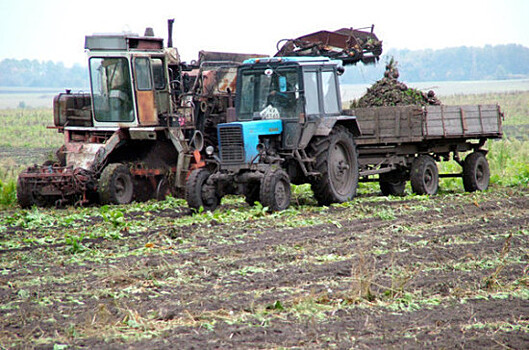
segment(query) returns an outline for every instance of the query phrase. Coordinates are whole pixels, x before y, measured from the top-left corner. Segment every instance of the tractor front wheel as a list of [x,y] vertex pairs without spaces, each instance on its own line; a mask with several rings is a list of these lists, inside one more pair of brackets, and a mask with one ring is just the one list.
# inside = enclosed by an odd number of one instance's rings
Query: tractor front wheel
[[291,195],[290,180],[286,172],[279,168],[273,168],[266,171],[266,172],[261,182],[260,189],[260,201],[263,206],[268,208],[269,211],[281,211],[285,209],[290,205]]

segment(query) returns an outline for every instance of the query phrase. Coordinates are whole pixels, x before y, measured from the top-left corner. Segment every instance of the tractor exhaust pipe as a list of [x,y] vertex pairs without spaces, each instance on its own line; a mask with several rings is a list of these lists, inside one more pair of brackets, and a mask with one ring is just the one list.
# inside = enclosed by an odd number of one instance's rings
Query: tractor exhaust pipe
[[167,47],[172,48],[173,46],[173,29],[174,19],[168,19],[168,38]]

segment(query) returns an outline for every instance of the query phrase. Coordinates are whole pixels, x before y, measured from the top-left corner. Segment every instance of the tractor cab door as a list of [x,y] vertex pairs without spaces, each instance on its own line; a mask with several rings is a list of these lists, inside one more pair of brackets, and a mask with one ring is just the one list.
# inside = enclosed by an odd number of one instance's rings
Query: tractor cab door
[[158,123],[157,113],[156,109],[154,87],[152,74],[151,61],[150,57],[146,56],[136,56],[133,60],[136,101],[137,105],[138,121],[140,125],[147,126],[157,125]]
[[339,116],[341,111],[341,103],[336,72],[334,67],[330,65],[322,65],[318,66],[305,66],[303,72],[303,84],[305,104],[305,122],[303,125],[302,135],[299,144],[299,148],[305,148],[321,126],[325,126],[327,118]]

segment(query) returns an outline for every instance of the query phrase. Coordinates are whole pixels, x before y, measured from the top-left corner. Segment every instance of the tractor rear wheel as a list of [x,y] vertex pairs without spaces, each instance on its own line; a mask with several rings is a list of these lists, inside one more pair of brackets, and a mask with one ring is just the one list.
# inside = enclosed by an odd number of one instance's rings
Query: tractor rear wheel
[[207,185],[207,181],[211,174],[209,170],[205,168],[200,168],[192,171],[186,183],[185,192],[185,197],[188,204],[192,211],[197,212],[202,208],[207,211],[214,211],[220,203],[220,199],[215,192],[215,187]]
[[434,159],[428,155],[421,155],[414,160],[412,164],[410,178],[413,192],[419,195],[434,195],[437,193],[439,184],[439,175],[437,165]]
[[98,188],[99,197],[101,204],[127,204],[131,202],[134,194],[134,188],[132,176],[127,165],[119,163],[111,163],[105,167],[100,176]]
[[328,205],[332,203],[339,203],[351,200],[356,194],[358,184],[359,174],[357,154],[352,134],[342,126],[338,125],[333,130],[327,137],[317,139],[312,144],[312,150],[311,154],[315,159],[315,170],[321,174],[320,177],[314,178],[311,182],[311,187],[317,200],[320,205]]
[[279,168],[270,168],[265,174],[261,182],[259,195],[261,204],[265,207],[268,207],[269,212],[285,210],[290,205],[291,195],[290,179],[285,171]]
[[490,171],[488,162],[484,153],[480,152],[473,152],[466,157],[463,166],[463,181],[464,187],[466,192],[483,191],[488,188],[490,177]]

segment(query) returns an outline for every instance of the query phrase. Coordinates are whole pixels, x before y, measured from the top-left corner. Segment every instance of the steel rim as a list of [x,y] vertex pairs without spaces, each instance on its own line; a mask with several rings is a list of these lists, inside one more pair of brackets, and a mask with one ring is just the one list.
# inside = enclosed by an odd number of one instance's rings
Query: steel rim
[[425,170],[423,176],[423,180],[424,186],[428,193],[432,193],[435,189],[436,185],[436,174],[434,169],[433,169],[431,164],[425,168]]
[[331,161],[330,172],[330,177],[335,191],[342,195],[346,195],[352,186],[353,178],[352,174],[353,170],[351,166],[352,162],[352,155],[347,146],[340,142],[335,144],[331,152],[330,163]]
[[114,186],[116,198],[120,201],[121,201],[127,197],[128,197],[128,193],[130,189],[130,181],[125,175],[121,175],[116,178]]
[[276,184],[275,188],[274,189],[274,195],[276,203],[279,208],[284,208],[287,206],[288,202],[288,190],[290,189],[287,189],[288,184],[282,179],[280,179]]

